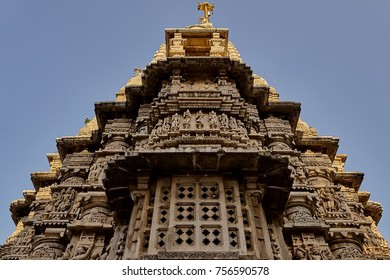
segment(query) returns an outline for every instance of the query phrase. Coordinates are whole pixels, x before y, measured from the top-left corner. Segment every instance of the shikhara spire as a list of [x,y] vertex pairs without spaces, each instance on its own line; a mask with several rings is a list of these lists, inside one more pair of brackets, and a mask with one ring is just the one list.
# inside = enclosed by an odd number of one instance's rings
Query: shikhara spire
[[230,41],[228,28],[212,28],[209,17],[215,6],[205,2],[197,6],[206,13],[201,24],[185,28],[170,28],[165,30],[165,40],[150,63],[143,70],[136,68],[134,75],[118,92],[114,101],[95,103],[96,116],[76,136],[57,138],[58,153],[48,154],[50,171],[31,173],[34,190],[23,192],[24,198],[11,202],[12,217],[17,225],[15,231],[0,249],[0,259],[272,259],[390,259],[390,249],[377,228],[382,212],[381,204],[369,200],[370,193],[359,191],[364,173],[344,171],[347,155],[337,153],[339,138],[319,135],[316,130],[300,119],[300,103],[282,101],[275,89],[243,63],[238,52]]

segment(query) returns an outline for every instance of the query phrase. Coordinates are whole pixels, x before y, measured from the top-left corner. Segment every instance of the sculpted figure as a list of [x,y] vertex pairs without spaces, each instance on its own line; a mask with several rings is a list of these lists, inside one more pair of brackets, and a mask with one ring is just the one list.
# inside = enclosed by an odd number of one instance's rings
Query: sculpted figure
[[230,117],[229,120],[229,127],[232,129],[237,129],[237,123],[235,118],[234,117]]
[[217,124],[218,122],[216,113],[213,111],[212,110],[209,114],[209,118],[210,128],[214,129],[217,128]]
[[183,124],[184,128],[189,128],[190,126],[191,118],[191,114],[189,110],[186,110],[183,115]]
[[95,162],[90,169],[89,175],[88,178],[88,182],[91,183],[97,183],[99,182],[99,178],[103,168],[103,164],[104,164],[103,160],[99,160]]
[[196,125],[198,128],[202,128],[203,126],[203,115],[204,117],[202,110],[200,110],[200,111],[196,113]]
[[335,258],[329,249],[323,249],[320,254],[321,254],[321,259],[326,260],[334,260]]
[[325,211],[328,213],[334,212],[336,210],[335,207],[335,202],[333,194],[334,194],[334,190],[333,189],[324,187],[319,190],[319,195],[322,200]]
[[76,199],[71,210],[71,214],[72,214],[77,218],[79,217],[81,210],[83,199],[83,197],[79,195]]
[[176,112],[172,117],[172,125],[171,123],[172,130],[177,131],[179,128],[180,117],[179,116]]
[[294,183],[297,184],[304,184],[306,183],[306,179],[304,167],[302,163],[298,158],[299,157],[293,157],[290,162],[292,167],[293,167],[292,175],[294,176]]
[[159,120],[155,127],[156,133],[156,135],[158,135],[162,134],[163,126],[163,121],[164,120],[160,119]]
[[63,193],[62,198],[62,199],[58,206],[57,211],[61,212],[65,212],[66,211],[70,208],[73,196],[75,191],[70,188],[69,188]]
[[317,247],[313,247],[308,253],[308,259],[311,260],[320,260],[322,259],[321,254],[321,250]]
[[52,193],[52,196],[50,200],[47,204],[44,210],[44,212],[49,213],[55,211],[55,207],[57,206],[57,202],[59,198],[59,194],[57,192],[53,192],[55,193]]
[[170,121],[171,121],[169,116],[164,119],[163,129],[165,133],[169,131],[171,127]]
[[93,244],[88,245],[90,246],[83,245],[79,245],[76,249],[75,255],[73,256],[72,260],[86,260],[90,258],[92,252],[93,246]]
[[296,248],[293,258],[293,259],[298,260],[303,260],[307,259],[307,254],[305,250],[303,248],[299,247],[297,248]]
[[120,233],[119,238],[117,245],[116,256],[115,255],[115,260],[120,260],[124,252],[125,246],[126,236],[127,232],[127,228],[123,228]]
[[221,128],[228,128],[228,118],[226,114],[222,113],[222,114],[220,118]]
[[274,259],[276,260],[280,260],[281,258],[280,250],[280,246],[278,245],[276,236],[275,235],[272,231],[270,231],[270,235],[271,245],[273,251]]

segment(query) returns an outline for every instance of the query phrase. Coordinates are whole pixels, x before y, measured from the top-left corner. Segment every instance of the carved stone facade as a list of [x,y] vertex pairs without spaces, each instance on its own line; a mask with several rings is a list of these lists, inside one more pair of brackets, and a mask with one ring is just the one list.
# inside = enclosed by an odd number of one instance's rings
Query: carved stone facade
[[24,199],[11,202],[12,217],[17,225],[15,231],[0,249],[0,259],[276,259],[390,259],[390,248],[377,229],[382,210],[380,204],[369,200],[369,193],[359,191],[363,173],[344,171],[346,156],[337,154],[338,138],[319,136],[315,130],[299,119],[300,103],[280,101],[279,94],[242,62],[238,52],[228,40],[228,30],[215,28],[209,22],[186,28],[165,30],[166,41],[143,71],[139,70],[118,93],[115,101],[95,103],[96,117],[83,128],[77,136],[57,139],[58,153],[48,155],[50,172],[34,172],[31,176],[35,191],[24,191]]

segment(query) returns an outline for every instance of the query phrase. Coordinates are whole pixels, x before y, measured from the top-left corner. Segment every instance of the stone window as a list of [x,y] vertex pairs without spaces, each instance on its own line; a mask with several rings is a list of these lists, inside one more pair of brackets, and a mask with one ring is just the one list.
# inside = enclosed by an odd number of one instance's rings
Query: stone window
[[153,209],[153,220],[151,226],[149,247],[148,254],[156,254],[160,251],[182,252],[189,251],[193,252],[197,251],[226,252],[236,251],[245,254],[247,249],[252,250],[251,237],[250,233],[247,229],[249,225],[247,210],[242,211],[241,203],[243,199],[236,181],[225,180],[221,177],[203,177],[178,176],[170,178],[159,179],[156,185],[155,198]]

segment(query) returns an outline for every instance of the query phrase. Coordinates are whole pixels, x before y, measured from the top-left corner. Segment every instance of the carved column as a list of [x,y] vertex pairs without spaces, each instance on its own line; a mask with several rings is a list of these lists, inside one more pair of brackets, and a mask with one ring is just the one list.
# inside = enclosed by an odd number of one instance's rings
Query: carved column
[[250,217],[250,222],[254,230],[252,238],[253,238],[255,247],[256,259],[273,259],[272,247],[269,241],[269,235],[267,222],[265,214],[262,203],[265,193],[265,186],[257,184],[257,177],[245,177],[248,197]]
[[146,198],[147,192],[143,191],[132,191],[131,195],[134,201],[134,205],[133,207],[129,224],[126,245],[124,254],[123,259],[138,259],[142,252],[143,239],[144,237],[143,229],[147,220],[146,221],[147,213],[147,208],[145,204],[149,198]]

